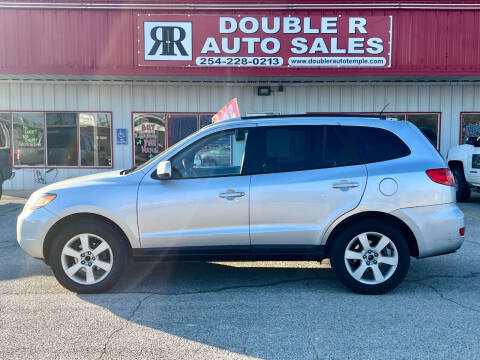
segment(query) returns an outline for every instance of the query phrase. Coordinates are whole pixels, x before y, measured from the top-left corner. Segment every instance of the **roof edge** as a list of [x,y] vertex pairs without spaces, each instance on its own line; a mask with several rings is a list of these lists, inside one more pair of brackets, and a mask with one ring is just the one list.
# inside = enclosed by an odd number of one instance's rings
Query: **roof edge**
[[426,10],[471,10],[480,9],[480,2],[464,2],[446,1],[424,2],[402,1],[404,2],[379,2],[375,1],[365,2],[346,2],[342,3],[338,2],[308,2],[286,3],[279,1],[277,3],[271,2],[257,3],[259,2],[243,2],[239,0],[236,2],[213,2],[209,3],[193,2],[151,2],[126,1],[122,2],[78,1],[45,1],[0,1],[0,8],[57,9],[71,9],[96,10],[100,9],[119,10],[230,10],[340,10],[373,9],[404,9],[409,10],[413,9]]

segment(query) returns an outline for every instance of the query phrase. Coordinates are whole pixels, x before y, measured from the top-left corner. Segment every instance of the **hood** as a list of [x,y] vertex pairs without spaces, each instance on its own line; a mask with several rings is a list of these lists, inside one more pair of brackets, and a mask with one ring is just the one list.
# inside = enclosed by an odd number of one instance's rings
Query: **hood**
[[85,187],[99,185],[117,184],[124,181],[132,175],[134,175],[134,173],[127,175],[120,175],[120,170],[115,170],[113,171],[103,172],[69,179],[57,182],[46,186],[34,192],[34,194],[40,193],[44,193],[53,192],[66,188]]

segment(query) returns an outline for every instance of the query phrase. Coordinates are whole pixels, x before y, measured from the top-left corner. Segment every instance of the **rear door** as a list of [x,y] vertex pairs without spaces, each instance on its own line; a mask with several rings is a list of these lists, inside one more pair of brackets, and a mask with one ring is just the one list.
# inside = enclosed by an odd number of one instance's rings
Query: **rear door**
[[254,171],[251,181],[250,220],[250,238],[253,246],[302,246],[319,245],[323,233],[332,221],[343,214],[355,208],[359,204],[365,188],[367,177],[366,168],[356,156],[342,143],[340,126],[330,125],[294,125],[290,126],[259,126],[256,144]]

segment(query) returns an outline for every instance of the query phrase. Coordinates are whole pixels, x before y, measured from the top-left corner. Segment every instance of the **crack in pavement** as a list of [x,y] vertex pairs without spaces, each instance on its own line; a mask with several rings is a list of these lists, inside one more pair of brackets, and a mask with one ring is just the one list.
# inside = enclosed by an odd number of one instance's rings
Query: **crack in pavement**
[[[228,286],[215,289],[198,290],[194,291],[174,292],[166,292],[144,291],[123,291],[104,293],[102,294],[109,295],[136,294],[141,294],[165,296],[177,296],[201,294],[216,293],[231,290],[246,288],[260,288],[276,286],[287,283],[299,282],[313,280],[334,280],[333,278],[311,277],[306,278],[290,279],[267,283],[259,284],[253,284],[232,286]],[[67,291],[65,292],[55,292],[47,293],[41,292],[10,292],[0,293],[0,295],[46,295],[71,294]]]
[[136,313],[140,308],[144,301],[156,294],[152,293],[143,297],[143,298],[139,300],[137,304],[134,308],[129,316],[124,320],[124,324],[113,331],[108,335],[106,341],[104,345],[101,353],[99,357],[98,356],[98,360],[102,359],[103,357],[106,353],[108,344],[109,344],[112,339],[114,335],[125,329],[128,325],[130,321],[135,315]]
[[[166,296],[184,295],[199,294],[212,293],[216,293],[234,289],[249,288],[260,288],[265,287],[276,286],[281,284],[320,279],[319,277],[314,277],[312,278],[308,278],[292,279],[274,282],[266,284],[248,285],[244,285],[225,287],[209,290],[202,290],[189,292],[173,293],[145,292],[131,292],[111,293],[114,294],[147,294],[143,298],[139,300],[137,304],[128,317],[127,316],[123,324],[123,325],[114,330],[108,335],[98,360],[102,359],[106,353],[108,345],[112,339],[114,335],[115,335],[125,329],[128,325],[130,321],[135,315],[138,311],[145,300],[156,295],[161,296],[168,295]],[[246,348],[244,348],[244,352],[246,355]],[[317,357],[318,359],[318,352]]]
[[[333,281],[337,282],[336,278],[332,277],[324,277],[317,275],[318,276],[292,279],[280,280],[279,281],[257,284],[235,285],[222,287],[214,289],[197,290],[193,291],[173,292],[145,291],[140,290],[138,291],[114,291],[102,294],[109,295],[143,294],[149,295],[170,296],[178,296],[202,294],[215,293],[231,290],[234,290],[246,288],[263,288],[276,286],[284,284],[291,283],[315,280],[329,281]],[[472,272],[468,274],[460,275],[434,274],[415,279],[405,279],[404,282],[409,283],[419,283],[422,281],[439,278],[438,279],[446,278],[444,279],[472,279],[480,276],[480,272]],[[8,292],[0,293],[0,295],[47,295],[72,294],[66,290],[65,292],[53,292],[49,293],[39,292]],[[317,272],[312,269],[313,273]]]
[[308,339],[308,343],[310,344],[314,351],[315,357],[316,360],[320,360],[320,356],[318,351],[314,343],[310,337]]
[[470,272],[469,274],[459,275],[449,275],[445,274],[443,275],[437,274],[431,275],[427,275],[423,277],[416,279],[415,278],[411,279],[405,279],[405,281],[410,282],[416,282],[423,281],[431,279],[437,279],[435,278],[442,279],[442,278],[449,279],[469,279],[476,278],[480,276],[480,272]]
[[445,296],[441,291],[432,285],[423,283],[420,281],[413,281],[415,282],[434,291],[436,294],[440,296],[440,298],[444,300],[452,303],[462,308],[475,312],[480,314],[480,310],[458,302],[450,298]]
[[299,282],[313,280],[330,280],[329,278],[313,277],[306,277],[302,278],[283,280],[274,282],[259,284],[255,284],[239,285],[220,287],[222,288],[199,290],[194,291],[174,292],[165,292],[143,291],[136,291],[128,292],[130,291],[118,292],[119,293],[114,292],[111,294],[146,294],[164,296],[175,296],[192,295],[201,294],[216,293],[230,290],[234,290],[246,288],[261,288],[277,286],[282,284]]

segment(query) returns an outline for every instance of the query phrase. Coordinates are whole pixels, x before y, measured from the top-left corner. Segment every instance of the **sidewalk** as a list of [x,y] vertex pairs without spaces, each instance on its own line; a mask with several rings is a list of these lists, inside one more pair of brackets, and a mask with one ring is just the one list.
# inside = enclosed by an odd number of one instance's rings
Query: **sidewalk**
[[5,196],[9,196],[13,197],[26,199],[30,197],[30,195],[36,190],[3,190],[3,192],[2,199],[4,195]]

